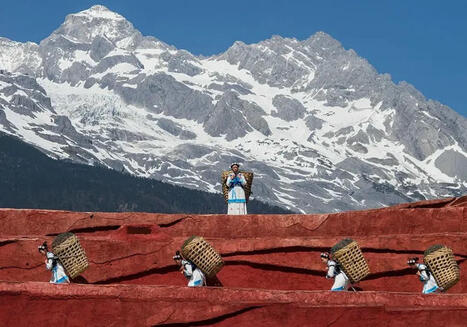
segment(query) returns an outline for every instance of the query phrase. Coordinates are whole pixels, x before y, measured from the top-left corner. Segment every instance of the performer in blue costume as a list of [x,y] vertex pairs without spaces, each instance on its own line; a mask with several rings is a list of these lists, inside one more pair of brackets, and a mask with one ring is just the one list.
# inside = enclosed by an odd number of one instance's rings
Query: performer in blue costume
[[178,250],[176,254],[173,258],[180,266],[180,270],[185,277],[187,278],[188,282],[188,287],[199,287],[206,286],[206,278],[204,273],[193,263],[189,260],[183,258],[183,257]]
[[422,291],[423,294],[428,294],[436,292],[441,290],[438,286],[436,281],[433,275],[429,270],[427,266],[424,264],[416,263],[418,262],[418,258],[412,258],[408,260],[409,267],[410,266],[417,269],[417,276],[418,274],[420,280],[423,284],[424,285]]
[[52,275],[50,280],[50,284],[51,283],[55,284],[70,283],[69,279],[65,272],[65,270],[63,266],[60,262],[54,255],[52,252],[47,252],[46,267],[47,269],[52,271]]
[[48,250],[47,243],[45,242],[39,247],[39,252],[45,254],[46,256],[45,262],[47,270],[51,270],[52,274],[51,276],[50,283],[57,284],[70,283],[69,277],[67,276],[64,268],[62,264],[58,258],[54,254]]
[[198,287],[205,286],[206,284],[206,279],[204,273],[197,267],[191,262],[187,260],[182,260],[181,265],[182,269],[181,269],[183,274],[188,280],[188,285],[186,286],[193,287]]
[[244,187],[247,183],[245,178],[242,173],[239,172],[240,165],[238,163],[234,163],[230,166],[232,171],[229,175],[226,181],[226,184],[229,189],[228,196],[228,215],[243,215],[247,214],[246,199],[245,194]]
[[321,259],[327,266],[327,271],[326,278],[329,279],[334,278],[334,283],[330,291],[347,291],[350,286],[350,282],[347,276],[342,270],[338,263],[330,258],[328,253],[321,253]]

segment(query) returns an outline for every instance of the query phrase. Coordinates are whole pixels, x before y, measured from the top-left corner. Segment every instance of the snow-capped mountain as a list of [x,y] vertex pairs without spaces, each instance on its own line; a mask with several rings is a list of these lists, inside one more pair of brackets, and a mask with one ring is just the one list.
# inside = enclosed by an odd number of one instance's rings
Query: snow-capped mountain
[[177,49],[153,37],[144,36],[123,17],[102,6],[94,6],[87,10],[67,16],[64,23],[40,44],[16,42],[0,37],[0,130],[16,135],[54,157],[92,164],[100,164],[119,170],[192,188],[220,193],[220,172],[234,161],[244,162],[243,169],[255,171],[254,196],[266,202],[302,212],[324,212],[375,207],[420,199],[461,195],[467,192],[467,119],[440,103],[427,99],[411,85],[404,82],[395,85],[388,74],[380,74],[365,60],[325,33],[319,32],[304,41],[276,36],[256,44],[234,43],[225,53],[207,58],[195,56],[186,51]]

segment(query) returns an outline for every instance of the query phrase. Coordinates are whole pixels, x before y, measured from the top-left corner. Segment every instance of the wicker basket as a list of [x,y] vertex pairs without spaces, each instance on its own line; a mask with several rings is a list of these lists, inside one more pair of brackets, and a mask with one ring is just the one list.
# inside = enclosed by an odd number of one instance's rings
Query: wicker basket
[[[351,283],[356,283],[360,281],[366,277],[369,273],[369,268],[360,248],[359,247],[357,242],[352,240],[347,239],[342,241],[348,244],[332,253],[332,256],[335,260],[342,268],[342,269],[349,278]],[[339,248],[338,243],[334,248]]]
[[64,267],[67,273],[70,278],[75,278],[83,272],[88,266],[88,261],[85,252],[81,246],[77,237],[72,233],[62,233],[64,234],[59,234],[53,242],[52,247],[52,252],[57,256]]
[[[243,175],[244,176],[246,181],[246,185],[244,187],[246,201],[247,203],[252,192],[251,191],[252,184],[254,175],[253,172],[250,172],[240,171]],[[222,190],[223,192],[224,198],[226,203],[228,203],[228,193],[229,189],[226,183],[228,176],[228,175],[233,171],[229,170],[227,171],[223,171],[221,177]]]
[[444,246],[443,247],[429,254],[424,257],[424,261],[427,266],[432,273],[439,287],[441,287],[443,291],[447,290],[458,282],[460,278],[460,274],[459,267],[456,261],[451,249]]
[[203,237],[193,236],[186,240],[182,247],[181,252],[184,258],[188,259],[192,262],[209,278],[213,277],[220,271],[224,264],[224,263],[221,257],[209,243],[205,241]]

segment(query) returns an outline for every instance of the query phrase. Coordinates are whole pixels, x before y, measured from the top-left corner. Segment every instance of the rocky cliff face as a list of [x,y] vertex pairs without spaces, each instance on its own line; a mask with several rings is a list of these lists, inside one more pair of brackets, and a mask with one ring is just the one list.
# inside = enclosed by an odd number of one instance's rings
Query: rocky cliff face
[[[132,326],[164,324],[168,325],[196,323],[226,326],[236,323],[246,325],[253,320],[266,326],[306,325],[312,316],[315,325],[371,326],[377,321],[387,321],[389,325],[404,325],[404,320],[410,319],[435,326],[461,325],[467,316],[465,261],[467,257],[467,199],[463,197],[407,204],[376,210],[316,215],[261,215],[239,216],[213,215],[179,215],[132,213],[103,213],[0,209],[0,289],[0,321],[24,325],[33,322],[56,321],[66,325],[75,325],[84,321],[96,324],[112,322]],[[48,285],[49,272],[45,270],[43,256],[37,253],[37,248],[45,239],[51,243],[56,234],[70,230],[78,236],[90,262],[89,268],[69,286]],[[370,268],[370,274],[356,286],[357,292],[334,293],[328,291],[333,283],[325,278],[325,269],[319,255],[344,237],[351,237],[359,243]],[[190,235],[202,235],[220,252],[226,264],[215,279],[208,281],[210,288],[188,289],[171,256]],[[407,257],[422,256],[426,247],[440,243],[452,248],[461,270],[461,280],[445,294],[421,295],[422,286],[415,272],[406,265]],[[13,314],[21,308],[28,313],[20,316]],[[45,306],[52,307],[48,310],[39,310]]]
[[[184,50],[177,49],[153,37],[144,36],[123,17],[102,6],[94,6],[87,10],[68,15],[61,26],[39,44],[16,42],[0,38],[0,130],[19,136],[52,156],[87,163],[98,163],[138,175],[209,191],[220,191],[219,173],[233,161],[244,162],[244,168],[256,172],[254,195],[262,200],[301,212],[323,212],[376,207],[408,201],[465,194],[467,186],[467,120],[442,104],[427,99],[408,83],[393,84],[389,75],[378,73],[368,62],[327,34],[320,31],[304,41],[276,36],[256,44],[235,43],[224,53],[207,58],[195,56]],[[32,102],[42,103],[41,120],[35,115]],[[28,86],[18,84],[17,80],[27,80]],[[18,100],[24,99],[19,113]]]

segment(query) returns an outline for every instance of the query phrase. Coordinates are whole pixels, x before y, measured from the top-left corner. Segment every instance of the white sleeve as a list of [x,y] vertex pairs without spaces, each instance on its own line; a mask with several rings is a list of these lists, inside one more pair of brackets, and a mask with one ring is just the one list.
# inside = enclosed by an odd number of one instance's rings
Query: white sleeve
[[328,271],[326,277],[327,278],[333,278],[335,277],[336,263],[333,261],[328,261]]
[[423,264],[417,264],[417,267],[420,273],[420,279],[421,281],[425,281],[429,280],[429,276],[426,270],[428,268]]
[[53,253],[49,252],[48,251],[46,255],[47,259],[46,268],[47,270],[51,270],[53,266],[53,260],[54,256]]
[[247,183],[245,178],[243,174],[239,173],[240,181],[242,185],[246,185],[246,183]]
[[425,281],[429,280],[429,277],[426,271],[427,270],[422,270],[424,271],[420,271],[420,280]]
[[229,174],[227,180],[226,181],[226,185],[229,187],[232,181],[231,176],[231,174]]
[[192,276],[193,272],[191,263],[187,262],[189,261],[183,260],[182,263],[184,267],[184,275],[187,276]]

